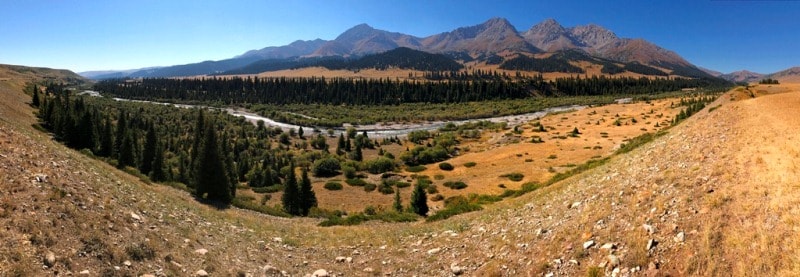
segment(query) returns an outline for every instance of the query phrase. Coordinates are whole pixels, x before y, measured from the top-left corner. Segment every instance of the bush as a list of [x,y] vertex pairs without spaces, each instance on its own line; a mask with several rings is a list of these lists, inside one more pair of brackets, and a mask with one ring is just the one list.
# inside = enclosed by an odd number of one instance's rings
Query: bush
[[515,172],[514,173],[510,173],[501,175],[500,177],[505,177],[512,181],[517,182],[521,181],[524,177],[525,176],[521,173]]
[[368,161],[363,162],[363,168],[369,172],[373,174],[379,174],[390,171],[394,170],[395,164],[391,159],[384,157],[378,157],[378,158]]
[[389,182],[384,181],[378,189],[379,192],[383,194],[390,194],[394,193],[394,189],[392,187],[391,183]]
[[452,189],[457,190],[463,189],[467,187],[467,184],[461,181],[457,181],[453,182],[454,181],[448,181],[443,184],[444,186]]
[[341,168],[340,163],[338,159],[332,157],[328,157],[315,161],[313,167],[312,172],[314,176],[323,177],[328,177],[338,175],[338,172]]
[[442,180],[446,177],[444,175],[440,174],[436,174],[435,176],[434,174],[434,179],[437,180]]
[[364,187],[364,191],[369,192],[375,191],[374,190],[378,187],[375,184],[369,183],[365,183]]
[[274,186],[262,187],[253,187],[250,189],[254,192],[259,193],[273,193],[284,190],[282,185],[272,185]]
[[330,181],[331,182],[327,182],[324,186],[325,189],[330,190],[340,190],[343,188],[342,184],[338,182]]
[[348,166],[344,166],[343,165],[342,170],[346,178],[351,179],[355,178],[356,176],[356,170],[354,167]]
[[437,195],[433,195],[430,200],[434,202],[441,201],[445,198],[440,194],[435,194]]
[[466,162],[468,163],[464,163],[464,166],[468,168],[470,168],[476,166],[476,163],[474,162]]
[[353,179],[346,179],[345,181],[348,185],[353,186],[364,186],[369,183],[361,179],[355,178],[351,178]]
[[419,172],[423,171],[427,169],[425,166],[421,165],[418,165],[414,166],[408,166],[406,169],[406,171],[411,172]]
[[438,193],[438,189],[436,185],[432,184],[430,184],[425,188],[427,193],[430,194],[434,194]]
[[450,171],[454,169],[453,165],[450,165],[452,164],[445,162],[443,162],[439,164],[439,167],[441,170]]
[[464,196],[455,196],[445,199],[445,207],[437,212],[433,215],[427,218],[427,222],[436,221],[446,219],[456,215],[473,211],[483,210],[479,204],[474,203],[470,203]]

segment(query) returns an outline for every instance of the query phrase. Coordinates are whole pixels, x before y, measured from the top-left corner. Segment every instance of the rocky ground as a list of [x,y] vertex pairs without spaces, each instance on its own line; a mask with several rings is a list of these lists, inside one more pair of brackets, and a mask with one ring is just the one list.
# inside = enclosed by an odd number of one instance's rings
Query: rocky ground
[[198,203],[184,192],[166,186],[145,184],[130,175],[55,143],[23,122],[32,121],[31,114],[4,114],[0,124],[0,227],[0,276],[80,275],[95,276],[451,276],[573,276],[800,275],[798,168],[800,146],[798,142],[800,92],[760,95],[752,100],[741,92],[732,92],[658,139],[632,152],[611,159],[606,165],[527,195],[488,206],[484,211],[462,215],[442,222],[401,224],[372,223],[353,227],[316,227],[317,220],[276,218],[236,209],[219,210]]

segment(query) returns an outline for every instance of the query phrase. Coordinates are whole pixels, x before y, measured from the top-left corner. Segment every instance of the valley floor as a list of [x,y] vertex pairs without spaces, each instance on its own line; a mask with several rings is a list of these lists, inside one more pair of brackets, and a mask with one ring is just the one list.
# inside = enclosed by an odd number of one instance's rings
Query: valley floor
[[375,223],[351,227],[317,227],[318,220],[276,218],[234,208],[221,210],[197,203],[188,193],[164,186],[143,184],[136,178],[50,140],[48,136],[32,128],[33,116],[20,89],[0,83],[0,190],[0,270],[2,276],[76,275],[140,276],[145,274],[172,276],[282,275],[301,276],[323,269],[332,275],[360,276],[387,275],[447,276],[462,274],[472,276],[614,275],[800,276],[800,170],[800,132],[800,85],[758,86],[749,91],[731,91],[660,138],[625,155],[614,157],[605,165],[521,197],[490,205],[485,210],[434,223],[389,224]]

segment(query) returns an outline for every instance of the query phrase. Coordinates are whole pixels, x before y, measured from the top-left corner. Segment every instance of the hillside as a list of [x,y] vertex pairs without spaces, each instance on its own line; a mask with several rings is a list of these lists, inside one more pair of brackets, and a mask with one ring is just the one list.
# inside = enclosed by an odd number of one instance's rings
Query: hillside
[[487,206],[486,210],[435,223],[388,224],[376,223],[352,227],[317,228],[318,220],[275,218],[233,208],[220,210],[197,203],[188,193],[162,185],[149,185],[106,164],[59,145],[29,125],[35,120],[20,89],[1,81],[0,119],[0,221],[6,230],[0,234],[4,247],[0,252],[0,275],[86,274],[91,275],[229,275],[244,274],[278,276],[282,270],[293,276],[311,274],[322,268],[329,274],[366,276],[385,275],[443,276],[447,275],[492,276],[590,275],[594,271],[635,275],[790,276],[800,275],[800,244],[796,238],[799,191],[794,190],[800,153],[796,134],[785,131],[800,128],[800,86],[755,86],[752,93],[740,90],[727,93],[693,117],[652,142],[592,170],[524,196]]

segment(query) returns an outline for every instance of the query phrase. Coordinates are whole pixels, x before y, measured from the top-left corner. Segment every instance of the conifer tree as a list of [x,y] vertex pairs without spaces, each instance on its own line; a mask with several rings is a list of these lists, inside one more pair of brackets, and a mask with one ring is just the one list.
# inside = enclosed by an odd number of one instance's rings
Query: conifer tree
[[112,148],[112,153],[114,157],[119,158],[119,152],[121,148],[127,132],[127,126],[126,113],[120,109],[117,121],[116,133],[114,137],[115,140],[113,150]]
[[403,210],[403,208],[400,195],[400,190],[399,188],[395,190],[394,202],[393,206],[394,210],[398,212],[402,212]]
[[317,200],[310,180],[308,174],[308,169],[303,166],[301,180],[299,192],[299,197],[301,208],[301,213],[303,216],[307,216],[311,208],[317,206]]
[[141,158],[142,157],[139,168],[141,173],[147,175],[151,172],[152,168],[153,161],[156,154],[157,135],[154,128],[152,124],[147,124],[149,125]]
[[296,176],[294,172],[294,163],[292,162],[289,167],[290,168],[289,173],[284,183],[284,189],[282,197],[283,210],[292,215],[301,215],[301,208],[299,204],[299,192],[298,190]]
[[33,90],[32,101],[31,105],[34,107],[39,107],[40,105],[40,98],[39,91],[38,87],[34,85]]
[[220,152],[219,146],[214,128],[214,124],[207,123],[204,132],[204,139],[201,141],[193,174],[195,187],[195,196],[199,198],[204,197],[209,201],[225,205],[229,205],[233,198],[230,183],[224,163],[223,157]]
[[99,146],[98,155],[103,157],[107,157],[111,156],[114,146],[113,130],[112,123],[107,119],[103,125],[102,131],[99,136]]
[[122,139],[121,146],[119,147],[117,160],[118,164],[118,168],[123,168],[127,166],[133,166],[135,159],[134,154],[135,148],[134,143],[134,139],[131,134],[131,132],[127,132],[122,135]]
[[414,190],[411,197],[411,202],[410,204],[413,211],[415,213],[422,216],[426,216],[429,210],[427,203],[427,196],[425,191],[419,181],[415,186]]
[[340,133],[336,150],[336,154],[339,155],[341,155],[345,153],[345,143],[344,134]]
[[164,167],[164,151],[163,147],[159,144],[157,144],[152,161],[151,166],[151,170],[149,176],[151,180],[157,182],[161,182],[167,180],[167,176]]

